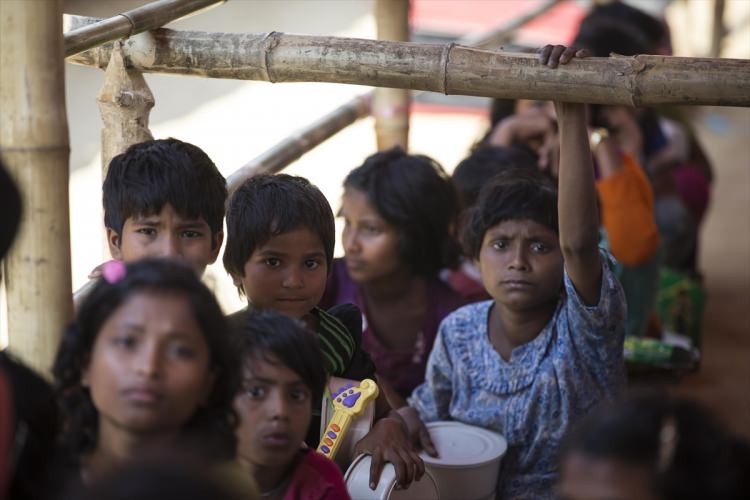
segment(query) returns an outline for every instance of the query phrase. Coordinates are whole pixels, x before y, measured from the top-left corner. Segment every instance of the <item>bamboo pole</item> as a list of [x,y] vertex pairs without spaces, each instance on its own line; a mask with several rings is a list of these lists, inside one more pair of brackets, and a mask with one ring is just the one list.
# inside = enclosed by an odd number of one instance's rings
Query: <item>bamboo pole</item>
[[[410,90],[406,89],[388,88],[382,87],[375,89],[372,104],[372,110],[378,150],[384,150],[397,145],[408,151],[409,118],[410,102]],[[377,0],[375,9],[378,40],[409,41],[409,0]]]
[[102,150],[102,172],[105,177],[110,161],[113,157],[125,151],[130,145],[154,138],[148,127],[150,110],[154,105],[154,97],[142,74],[135,70],[126,68],[120,42],[117,41],[106,70],[104,84],[97,99],[99,104],[103,125],[101,136]]
[[72,317],[68,187],[69,165],[69,145],[65,103],[62,34],[61,26],[62,10],[61,0],[2,0],[0,6],[0,102],[0,156],[15,178],[23,195],[25,208],[18,237],[5,263],[8,311],[8,346],[35,369],[48,373],[56,350],[60,331]]
[[721,54],[724,36],[726,35],[726,27],[723,20],[724,18],[725,4],[725,0],[714,0],[714,5],[712,23],[712,33],[711,45],[709,53],[710,57],[720,57]]
[[[131,64],[140,71],[219,78],[281,82],[297,81],[342,83],[432,91],[448,94],[645,106],[672,104],[732,106],[750,107],[750,62],[746,60],[673,57],[652,55],[580,59],[554,70],[538,64],[537,55],[480,50],[454,44],[440,45],[316,36],[290,35],[274,32],[266,34],[225,34],[159,29],[133,37],[124,42],[124,52]],[[109,60],[112,45],[104,45],[68,59],[79,64],[101,67]]]
[[110,41],[129,37],[142,32],[158,28],[172,21],[179,19],[224,2],[227,0],[159,0],[143,6],[68,32],[64,34],[65,52],[65,58]]
[[311,124],[299,130],[260,155],[236,171],[227,178],[228,189],[230,193],[240,186],[245,180],[255,175],[263,173],[276,173],[341,130],[359,119],[368,115],[370,110],[370,94],[358,97],[348,102]]

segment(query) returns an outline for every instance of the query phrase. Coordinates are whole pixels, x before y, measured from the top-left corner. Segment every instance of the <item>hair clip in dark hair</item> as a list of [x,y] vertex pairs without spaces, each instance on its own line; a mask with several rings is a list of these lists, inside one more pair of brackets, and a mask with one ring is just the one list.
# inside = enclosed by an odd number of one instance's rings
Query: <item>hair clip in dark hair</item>
[[103,278],[110,284],[114,284],[118,282],[124,278],[126,274],[126,266],[124,262],[120,260],[113,260],[105,263],[102,267],[101,273]]

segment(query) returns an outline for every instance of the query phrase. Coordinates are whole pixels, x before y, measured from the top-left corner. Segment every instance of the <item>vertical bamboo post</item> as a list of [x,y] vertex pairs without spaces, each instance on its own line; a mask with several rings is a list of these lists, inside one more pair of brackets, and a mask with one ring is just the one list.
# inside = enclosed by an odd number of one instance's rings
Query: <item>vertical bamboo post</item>
[[148,127],[150,110],[154,105],[154,97],[143,76],[139,71],[126,67],[120,41],[116,43],[106,70],[104,83],[97,99],[103,124],[101,136],[102,150],[102,171],[105,176],[110,162],[113,157],[125,151],[130,145],[154,138]]
[[15,178],[24,198],[25,209],[18,237],[5,263],[8,309],[8,346],[33,367],[43,372],[49,371],[62,329],[72,315],[68,188],[69,168],[69,144],[64,91],[64,62],[62,38],[62,6],[60,0],[1,0],[0,6],[0,156]]
[[725,0],[714,0],[714,5],[712,23],[712,34],[711,45],[709,53],[709,57],[717,58],[721,57],[722,46],[724,37],[726,33],[726,28],[723,20],[725,8]]
[[[383,88],[377,88],[374,93],[372,106],[378,150],[383,150],[397,145],[401,146],[404,150],[408,150],[410,91],[405,89]],[[409,41],[409,0],[377,0],[376,8],[377,35],[379,40]]]

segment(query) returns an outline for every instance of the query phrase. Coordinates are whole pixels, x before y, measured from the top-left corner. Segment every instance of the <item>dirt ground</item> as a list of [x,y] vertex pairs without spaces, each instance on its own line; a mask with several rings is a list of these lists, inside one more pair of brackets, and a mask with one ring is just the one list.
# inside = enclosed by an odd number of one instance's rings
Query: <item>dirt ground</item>
[[700,264],[707,290],[707,304],[704,319],[704,347],[702,365],[698,372],[686,376],[672,388],[673,392],[693,397],[708,405],[735,431],[750,439],[750,109],[730,108],[698,108],[694,114],[698,136],[712,161],[715,173],[711,204],[702,229]]

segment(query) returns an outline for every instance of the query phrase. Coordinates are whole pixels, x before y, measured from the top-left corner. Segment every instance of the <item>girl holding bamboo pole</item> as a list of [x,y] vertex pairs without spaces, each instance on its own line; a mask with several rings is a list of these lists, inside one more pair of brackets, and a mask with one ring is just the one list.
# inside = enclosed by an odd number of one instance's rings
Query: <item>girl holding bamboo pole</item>
[[[483,283],[492,300],[471,304],[454,312],[442,322],[427,366],[427,380],[412,393],[407,407],[399,409],[411,432],[427,450],[433,447],[422,421],[455,420],[493,430],[504,436],[509,444],[497,484],[498,498],[555,499],[554,486],[558,472],[557,457],[562,438],[568,428],[600,402],[615,400],[624,384],[623,350],[625,303],[622,288],[610,268],[608,257],[598,249],[598,220],[593,168],[589,149],[585,106],[580,104],[555,103],[561,143],[558,184],[536,169],[517,169],[500,174],[484,188],[464,230],[465,247],[478,263]],[[541,62],[553,67],[571,60],[577,51],[559,46],[542,53]]]

